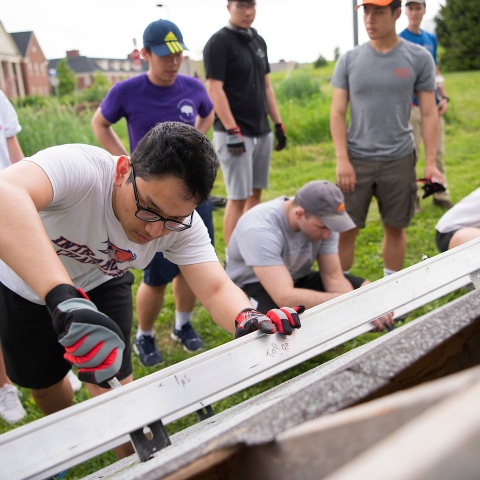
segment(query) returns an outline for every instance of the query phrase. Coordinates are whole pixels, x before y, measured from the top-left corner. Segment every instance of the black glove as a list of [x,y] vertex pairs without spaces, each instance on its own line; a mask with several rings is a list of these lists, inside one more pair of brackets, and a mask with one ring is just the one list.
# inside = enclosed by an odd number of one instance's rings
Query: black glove
[[235,127],[235,128],[228,130],[228,133],[226,143],[227,148],[230,153],[236,155],[243,153],[246,151],[244,142],[243,137],[241,131],[239,127]]
[[277,145],[276,145],[274,150],[279,151],[285,148],[287,142],[287,138],[285,134],[285,129],[283,123],[279,123],[275,124],[275,134],[277,141]]
[[301,326],[299,315],[305,311],[305,307],[301,305],[293,308],[285,307],[269,310],[265,315],[252,308],[247,308],[241,311],[237,316],[235,320],[236,331],[235,338],[238,338],[253,332],[259,330],[263,333],[272,334],[276,332],[283,334],[291,335],[294,328],[300,328]]
[[120,369],[125,345],[122,332],[116,323],[106,315],[98,311],[96,306],[91,302],[83,291],[67,284],[60,284],[49,292],[46,297],[46,302],[48,309],[52,316],[53,326],[58,335],[58,342],[64,346],[66,351],[64,358],[75,366],[79,368],[78,376],[81,381],[90,383],[99,384],[113,378]]
[[438,182],[433,179],[422,178],[415,181],[418,183],[423,183],[423,186],[421,187],[424,191],[424,193],[422,197],[423,199],[435,193],[442,192],[446,191],[446,189],[442,184]]

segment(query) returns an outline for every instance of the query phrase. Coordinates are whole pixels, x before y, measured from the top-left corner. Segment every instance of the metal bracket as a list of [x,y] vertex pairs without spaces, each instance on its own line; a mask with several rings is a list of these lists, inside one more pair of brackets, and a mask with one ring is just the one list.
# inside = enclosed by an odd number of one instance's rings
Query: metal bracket
[[473,272],[469,274],[469,275],[472,281],[472,282],[477,290],[480,290],[480,269]]
[[211,405],[208,405],[196,411],[197,416],[200,422],[215,415],[215,414]]
[[161,420],[158,420],[141,429],[135,431],[130,434],[131,440],[137,454],[141,462],[144,462],[151,458],[155,453],[172,444]]

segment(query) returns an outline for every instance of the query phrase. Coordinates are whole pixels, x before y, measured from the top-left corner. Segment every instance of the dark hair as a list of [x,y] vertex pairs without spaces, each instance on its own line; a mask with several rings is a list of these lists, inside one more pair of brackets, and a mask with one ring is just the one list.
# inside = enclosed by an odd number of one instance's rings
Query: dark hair
[[[207,200],[213,187],[219,165],[218,158],[213,147],[207,138],[201,132],[186,124],[178,122],[164,122],[158,124],[147,133],[138,144],[133,153],[130,160],[135,170],[135,175],[147,181],[151,179],[165,177],[174,177],[180,179],[185,184],[184,200],[194,199],[199,204]],[[132,182],[132,174],[128,180]]]
[[401,0],[393,0],[389,5],[391,9],[393,15],[397,9],[401,8],[402,4]]
[[151,47],[146,46],[148,47],[146,47],[144,46],[145,49],[148,54],[151,55],[152,52]]

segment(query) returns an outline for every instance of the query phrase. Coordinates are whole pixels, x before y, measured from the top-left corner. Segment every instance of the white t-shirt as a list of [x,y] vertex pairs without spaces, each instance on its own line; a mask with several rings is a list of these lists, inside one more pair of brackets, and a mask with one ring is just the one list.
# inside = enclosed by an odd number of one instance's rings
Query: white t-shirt
[[338,242],[339,234],[332,232],[330,238],[313,243],[307,239],[301,231],[295,232],[290,228],[283,206],[284,202],[289,198],[280,197],[256,206],[248,211],[239,219],[231,237],[228,247],[228,258],[226,268],[226,272],[235,284],[241,287],[247,284],[259,281],[253,270],[252,266],[272,266],[285,265],[295,281],[307,275],[319,255],[338,253]]
[[480,228],[480,188],[478,188],[456,204],[441,217],[435,228],[439,233],[446,233],[468,227]]
[[[54,194],[53,202],[39,214],[53,246],[75,285],[88,291],[112,278],[123,275],[129,268],[144,269],[158,251],[163,252],[166,258],[176,264],[181,265],[218,261],[206,228],[199,215],[195,211],[191,228],[181,232],[175,232],[142,245],[129,241],[113,210],[112,197],[114,172],[117,159],[104,150],[93,146],[75,144],[49,148],[23,160],[34,162],[44,170],[51,182]],[[44,303],[4,262],[0,261],[0,281],[11,290],[30,301],[40,304]],[[28,236],[28,224],[24,233]]]
[[17,115],[12,105],[3,92],[0,89],[0,170],[8,167],[11,163],[7,143],[7,139],[18,134],[21,130]]

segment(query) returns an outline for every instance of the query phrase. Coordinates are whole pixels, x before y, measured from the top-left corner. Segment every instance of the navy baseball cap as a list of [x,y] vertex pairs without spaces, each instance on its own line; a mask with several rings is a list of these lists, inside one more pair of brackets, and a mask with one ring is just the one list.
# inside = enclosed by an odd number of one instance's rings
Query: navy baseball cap
[[184,43],[182,34],[177,26],[171,21],[160,19],[149,24],[145,30],[143,36],[143,45],[150,48],[154,54],[160,57],[181,52],[188,49]]

